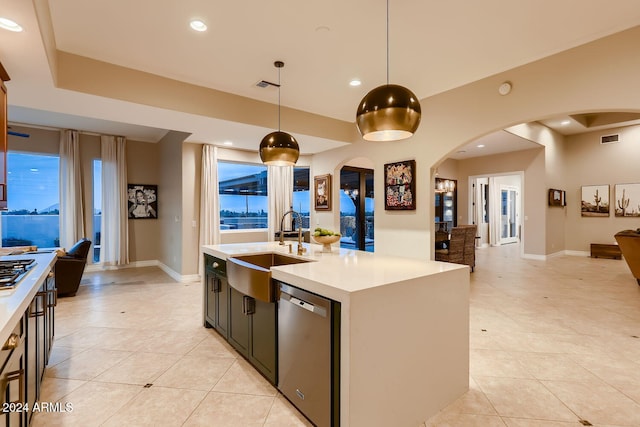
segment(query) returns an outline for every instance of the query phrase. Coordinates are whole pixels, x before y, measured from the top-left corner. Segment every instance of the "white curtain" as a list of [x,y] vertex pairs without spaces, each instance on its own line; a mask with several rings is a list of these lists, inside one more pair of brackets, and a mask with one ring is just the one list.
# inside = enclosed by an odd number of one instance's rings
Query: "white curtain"
[[500,245],[501,206],[501,194],[498,182],[495,177],[489,177],[489,244],[492,246],[496,246]]
[[123,265],[129,263],[128,243],[127,194],[126,153],[126,142],[125,137],[101,136],[102,178],[102,216],[100,262],[104,265]]
[[220,208],[218,190],[218,171],[217,164],[218,148],[204,143],[202,155],[201,190],[200,223],[200,245],[220,244]]
[[[217,162],[218,152],[218,148],[204,143],[202,154],[200,210],[200,233],[199,240],[200,246],[205,245],[220,244],[220,211]],[[199,266],[199,271],[202,278],[203,273],[203,260],[200,259]],[[201,257],[202,259],[202,251],[199,251]]]
[[63,130],[60,135],[60,172],[59,176],[60,180],[60,246],[64,248],[68,249],[80,239],[85,237],[82,174],[79,147],[79,133],[75,130]]
[[[283,214],[292,208],[293,188],[293,166],[268,166],[268,179],[267,183],[268,201],[268,241],[275,241],[275,232],[280,230],[280,222]],[[292,228],[285,225],[285,229]]]

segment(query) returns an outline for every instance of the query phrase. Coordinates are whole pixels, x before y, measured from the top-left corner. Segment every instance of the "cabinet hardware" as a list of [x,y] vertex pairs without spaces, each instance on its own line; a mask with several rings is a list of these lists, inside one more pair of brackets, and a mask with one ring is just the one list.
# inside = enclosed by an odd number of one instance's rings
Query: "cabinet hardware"
[[48,308],[52,308],[57,306],[58,299],[57,288],[54,288],[46,291],[50,295],[53,295],[53,302],[51,302],[51,297],[49,296],[47,299],[48,302],[47,305]]
[[18,382],[19,395],[18,400],[9,402],[12,403],[22,403],[24,399],[24,393],[23,395],[24,387],[24,369],[20,369],[15,371],[7,372],[6,377],[6,387],[8,387],[9,383],[16,380],[20,382]]
[[13,333],[12,333],[8,338],[4,345],[3,344],[2,350],[10,350],[14,349],[18,347],[20,343],[20,338],[17,334]]
[[[45,292],[37,292],[30,306],[29,307],[29,316],[30,318],[41,317],[45,315],[45,309],[46,305],[45,303],[45,299],[48,294],[45,290]],[[43,303],[42,304],[42,310],[38,312],[38,307],[37,300],[38,298],[42,298]],[[35,312],[34,309],[32,308],[34,304],[36,305]]]
[[251,315],[255,313],[255,299],[251,297],[245,295],[244,297],[243,295],[243,314],[246,315]]

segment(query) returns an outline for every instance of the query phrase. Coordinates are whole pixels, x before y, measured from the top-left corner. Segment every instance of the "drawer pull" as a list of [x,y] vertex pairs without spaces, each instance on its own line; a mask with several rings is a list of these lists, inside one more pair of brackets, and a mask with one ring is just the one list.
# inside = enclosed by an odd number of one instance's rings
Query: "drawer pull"
[[4,345],[3,344],[2,350],[10,350],[14,349],[18,347],[20,343],[20,338],[17,334],[13,333],[12,333],[8,338]]

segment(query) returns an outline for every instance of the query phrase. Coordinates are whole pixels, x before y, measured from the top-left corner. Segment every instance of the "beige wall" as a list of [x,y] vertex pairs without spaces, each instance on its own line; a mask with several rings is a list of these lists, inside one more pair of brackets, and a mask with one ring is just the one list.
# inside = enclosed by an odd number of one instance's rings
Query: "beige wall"
[[[127,171],[129,183],[148,184],[157,184],[159,175],[158,145],[130,140],[127,143]],[[93,160],[101,158],[99,136],[92,134],[80,133],[80,149],[82,169],[83,190],[86,224],[86,236],[95,242],[93,234]],[[130,262],[155,260],[159,259],[160,237],[160,228],[157,220],[129,220]],[[14,136],[9,136],[9,150],[14,151],[55,154],[59,156],[59,149],[60,131],[12,125],[14,131],[30,134],[30,138],[22,138]],[[162,216],[162,204],[159,209]]]
[[[417,133],[409,140],[386,143],[366,143],[359,140],[350,145],[314,156],[313,173],[336,173],[344,162],[366,153],[375,165],[375,195],[381,195],[383,190],[382,173],[383,164],[391,161],[415,159],[417,163],[417,210],[404,212],[384,211],[383,197],[376,197],[376,251],[426,259],[432,256],[431,233],[433,218],[433,195],[430,169],[459,147],[489,133],[520,123],[539,120],[561,114],[592,111],[640,111],[640,99],[636,96],[640,91],[640,64],[637,60],[637,42],[640,38],[640,26],[632,29],[497,75],[421,100],[423,119]],[[533,179],[524,178],[525,191],[529,196],[525,204],[525,229],[537,230],[542,239],[526,239],[524,253],[543,256],[547,253],[546,202],[547,181],[544,153],[541,149],[528,166],[536,170]],[[513,91],[507,96],[500,96],[497,89],[503,81],[512,81]],[[318,215],[335,227],[339,224],[337,211]],[[338,189],[334,183],[334,199]],[[466,189],[461,188],[459,194],[465,194]],[[464,207],[466,202],[458,201]]]
[[160,229],[159,262],[174,271],[182,275],[183,245],[183,210],[182,205],[183,201],[182,150],[183,141],[189,135],[183,132],[170,131],[159,142],[159,166],[160,174],[158,182],[158,190],[159,204],[158,208],[162,210],[158,220]]
[[[566,213],[567,217],[566,232],[567,250],[586,252],[590,250],[590,243],[613,243],[615,232],[627,229],[635,229],[640,227],[640,218],[627,218],[615,217],[614,212],[615,199],[614,188],[615,184],[640,183],[640,126],[634,126],[600,132],[594,132],[573,136],[567,138],[567,150],[566,183],[563,188],[567,193],[567,204]],[[604,218],[582,217],[580,208],[581,194],[581,187],[586,185],[610,185],[610,217]],[[600,145],[600,135],[620,133],[622,142],[612,144]]]
[[[157,211],[159,219],[128,219],[129,235],[130,262],[158,260],[160,255],[161,232],[160,219],[164,216],[165,200],[162,187],[158,186],[158,195]],[[133,141],[126,141],[128,183],[137,184],[158,185],[160,176],[159,159],[159,148],[158,144]]]

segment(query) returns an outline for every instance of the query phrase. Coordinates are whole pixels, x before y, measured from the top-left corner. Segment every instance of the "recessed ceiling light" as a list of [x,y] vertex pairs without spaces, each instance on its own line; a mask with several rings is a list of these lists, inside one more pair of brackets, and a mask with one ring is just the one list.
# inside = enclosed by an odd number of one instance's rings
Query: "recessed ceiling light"
[[486,146],[484,144],[481,144],[477,145],[477,148],[483,148]]
[[466,150],[458,150],[457,152],[458,154],[462,154],[466,153]]
[[228,146],[232,146],[233,144],[233,142],[231,141],[227,141],[223,142],[223,145]]
[[363,83],[358,79],[354,79],[349,82],[349,84],[350,86],[355,87],[359,86]]
[[207,26],[203,21],[199,20],[192,20],[190,23],[191,28],[197,31],[202,32],[206,31],[207,30]]
[[19,32],[23,31],[23,28],[18,24],[14,21],[6,18],[0,17],[0,28],[15,32]]
[[572,122],[569,120],[564,120],[559,123],[563,126],[566,126],[570,124]]

